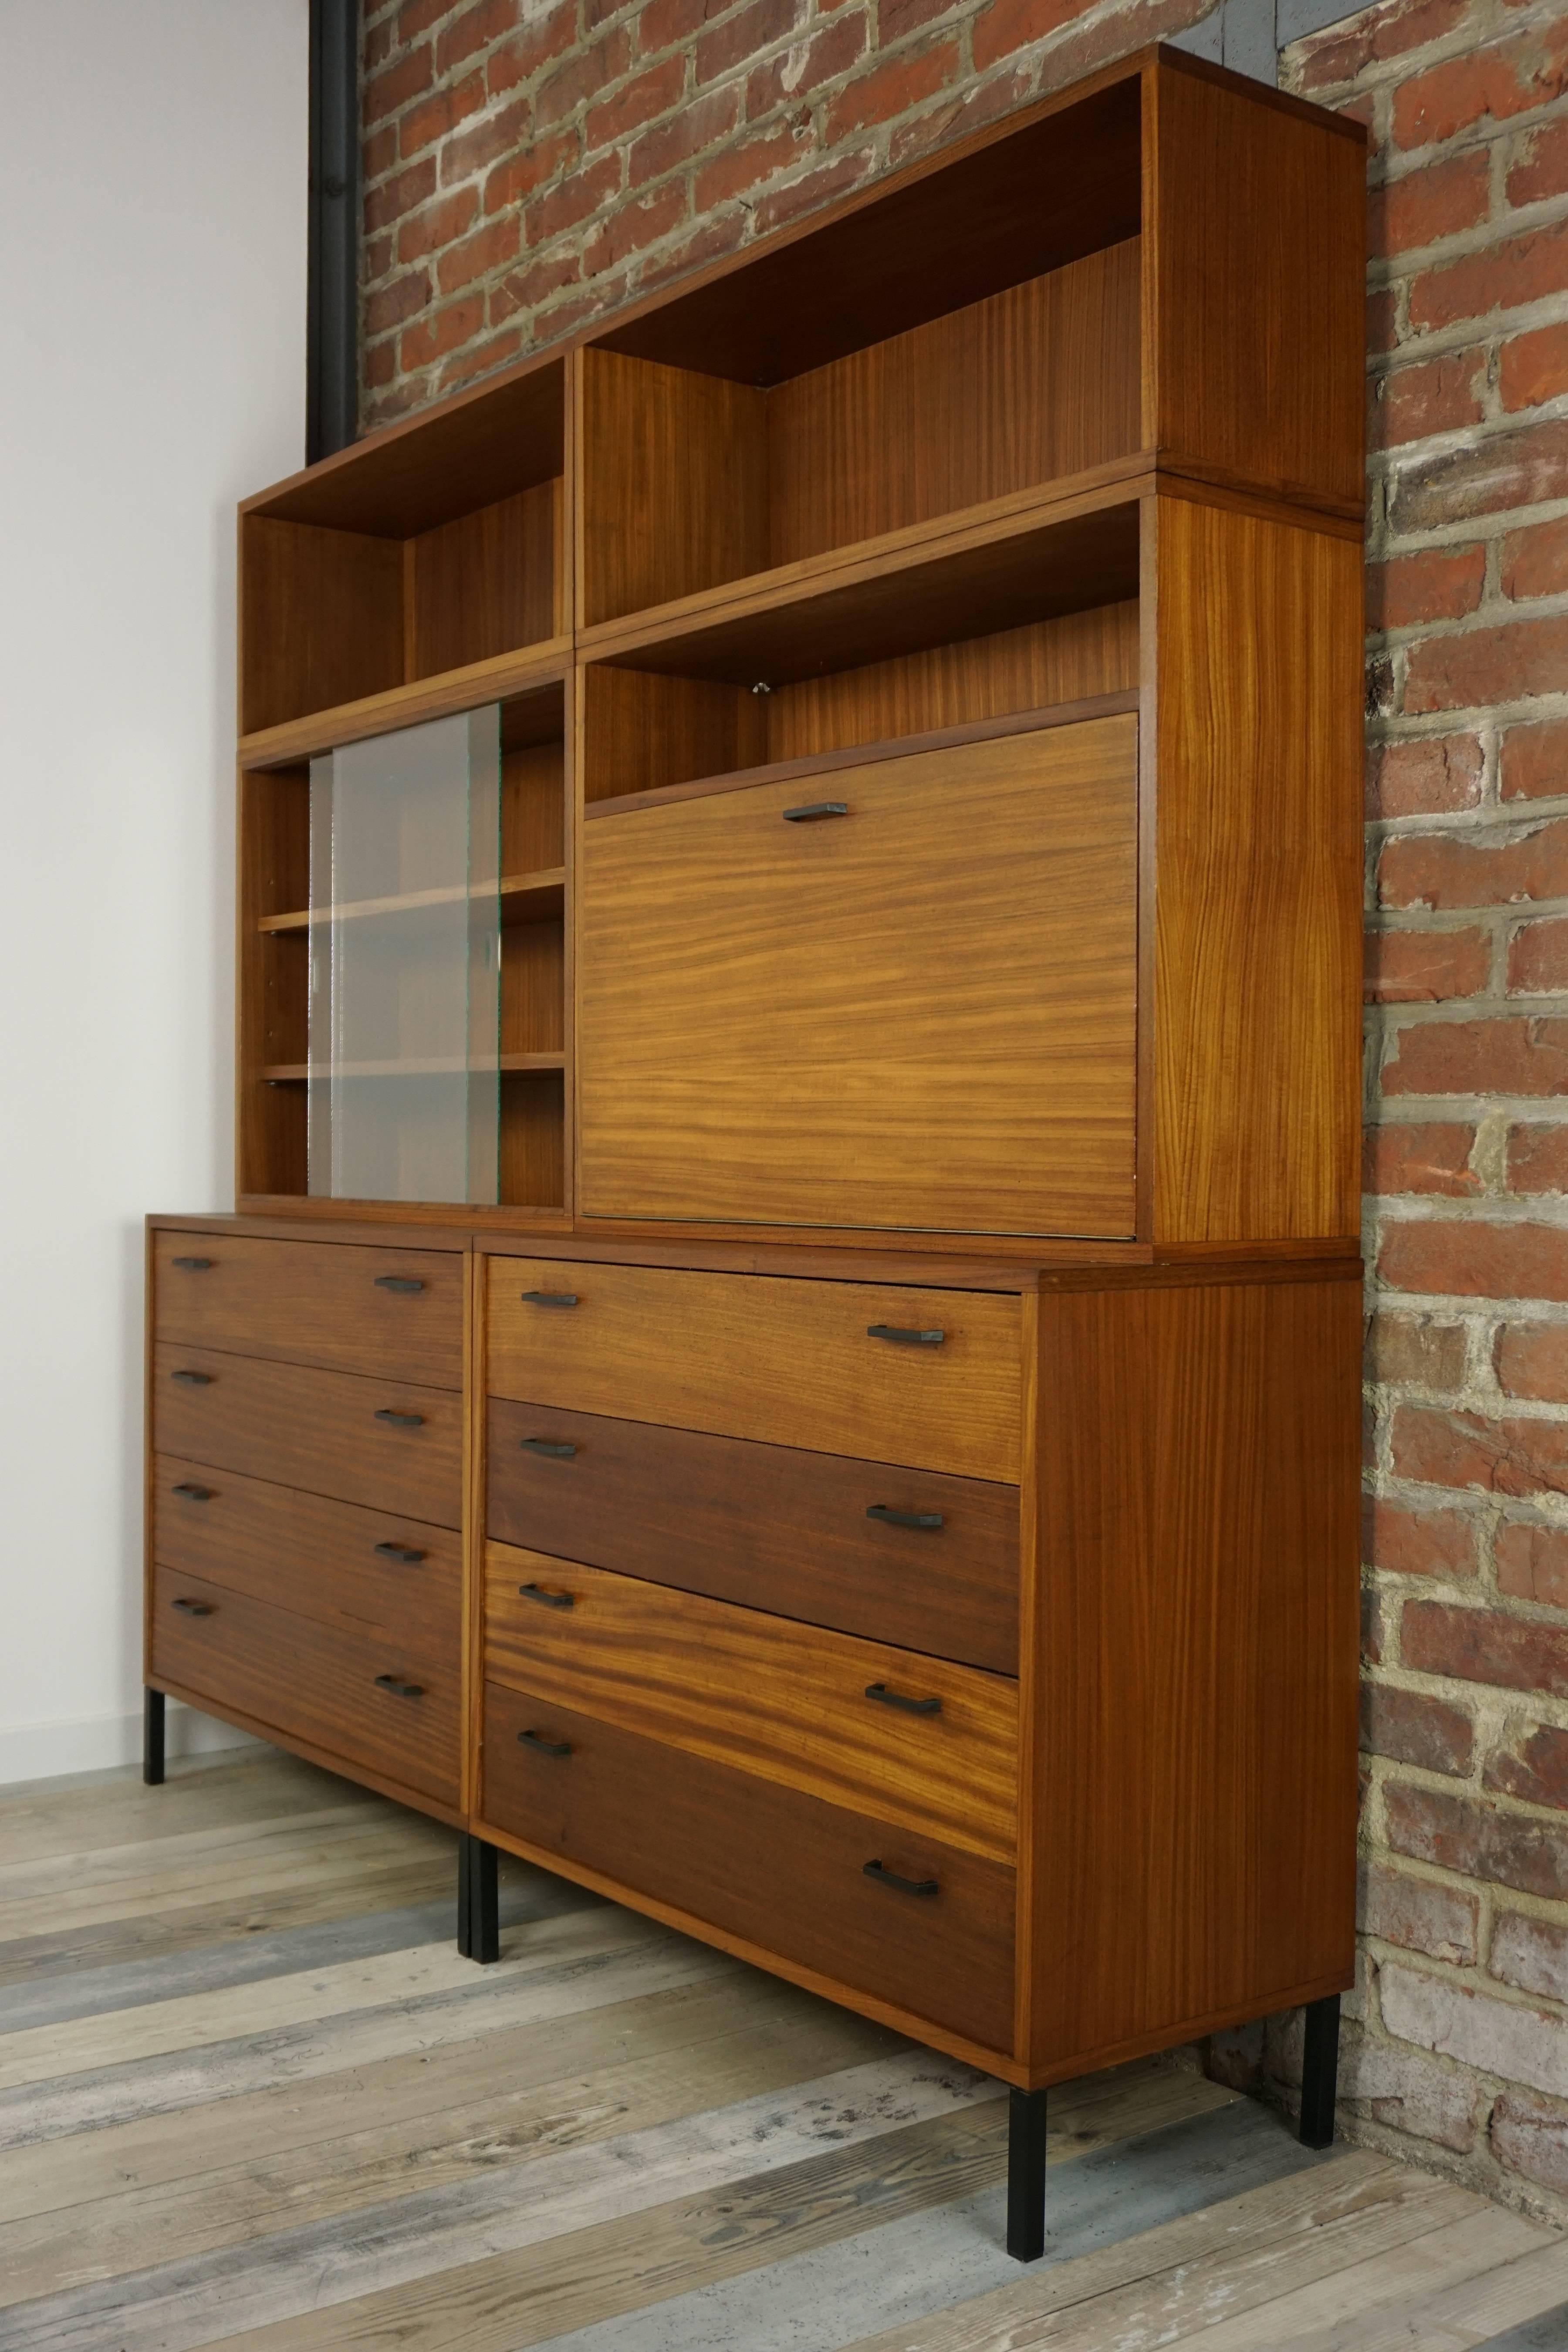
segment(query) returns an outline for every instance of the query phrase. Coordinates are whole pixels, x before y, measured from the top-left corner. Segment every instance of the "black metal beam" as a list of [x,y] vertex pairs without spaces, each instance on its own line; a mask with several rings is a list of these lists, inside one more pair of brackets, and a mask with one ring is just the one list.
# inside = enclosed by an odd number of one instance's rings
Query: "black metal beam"
[[358,66],[359,0],[310,0],[309,224],[306,460],[312,463],[348,445],[356,437],[358,415],[358,279],[360,149]]

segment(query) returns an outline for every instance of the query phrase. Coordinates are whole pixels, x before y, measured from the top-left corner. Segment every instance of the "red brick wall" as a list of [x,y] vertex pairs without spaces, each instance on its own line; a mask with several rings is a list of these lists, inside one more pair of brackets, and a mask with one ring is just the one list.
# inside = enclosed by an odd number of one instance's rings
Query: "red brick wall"
[[[1288,54],[1289,83],[1373,125],[1370,348],[1368,1351],[1363,1969],[1347,2031],[1342,2085],[1352,2130],[1568,2220],[1568,12],[1502,0],[1389,0]],[[1072,0],[371,0],[366,11],[365,422],[386,418],[571,331],[580,320],[1203,12],[1201,0],[1077,6]],[[1218,2067],[1287,2086],[1298,2056],[1294,2020],[1221,2044]]]

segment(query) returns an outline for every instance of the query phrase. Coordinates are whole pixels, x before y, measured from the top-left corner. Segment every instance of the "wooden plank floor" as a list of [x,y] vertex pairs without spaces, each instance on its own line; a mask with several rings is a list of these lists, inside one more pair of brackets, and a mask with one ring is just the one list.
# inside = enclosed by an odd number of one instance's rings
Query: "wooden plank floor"
[[1198,2338],[1212,2352],[1563,2352],[1568,2346],[1568,2243],[1452,2186],[1359,2150],[1308,2156],[1274,2116],[1172,2061],[1128,2065],[1052,2095],[1047,2260],[1023,2272],[1003,2253],[1005,2102],[998,2084],[537,1872],[503,1870],[501,1963],[480,1969],[454,1951],[455,1842],[448,1832],[260,1748],[225,1762],[184,1764],[155,1791],[127,1771],[0,1792],[0,2352],[346,2352],[346,2347],[486,2352],[1138,2352]]

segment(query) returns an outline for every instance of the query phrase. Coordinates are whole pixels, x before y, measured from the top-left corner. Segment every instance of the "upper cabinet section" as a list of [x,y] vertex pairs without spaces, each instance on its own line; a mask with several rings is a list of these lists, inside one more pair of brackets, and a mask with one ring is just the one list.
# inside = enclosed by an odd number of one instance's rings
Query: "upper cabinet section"
[[[378,436],[247,503],[240,512],[242,628],[240,731],[247,738],[481,665],[505,667],[531,651],[543,659],[570,629],[565,562],[565,361],[558,355],[489,391],[448,404],[436,415]],[[475,679],[470,700],[487,699],[483,677]]]

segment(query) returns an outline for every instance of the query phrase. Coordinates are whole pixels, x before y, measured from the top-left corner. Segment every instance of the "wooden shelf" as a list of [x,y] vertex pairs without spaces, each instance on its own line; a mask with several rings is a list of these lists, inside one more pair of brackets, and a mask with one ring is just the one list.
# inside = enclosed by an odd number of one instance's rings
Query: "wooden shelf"
[[316,910],[302,909],[259,919],[258,929],[264,934],[288,933],[333,922],[348,921],[405,911],[416,911],[488,897],[494,888],[501,899],[501,923],[540,919],[563,912],[565,873],[563,866],[530,873],[503,877],[497,885],[456,886],[346,903]]
[[513,651],[293,719],[239,738],[239,764],[247,770],[292,765],[351,742],[563,684],[572,666],[573,640],[569,635],[557,635]]
[[[321,1066],[313,1075],[319,1078],[369,1078],[445,1076],[488,1072],[489,1064],[468,1064],[458,1056],[356,1062]],[[549,1052],[501,1054],[496,1065],[501,1074],[563,1071],[564,1052],[558,1050]],[[276,1084],[305,1083],[312,1074],[308,1063],[265,1065],[258,1074],[266,1083]]]

